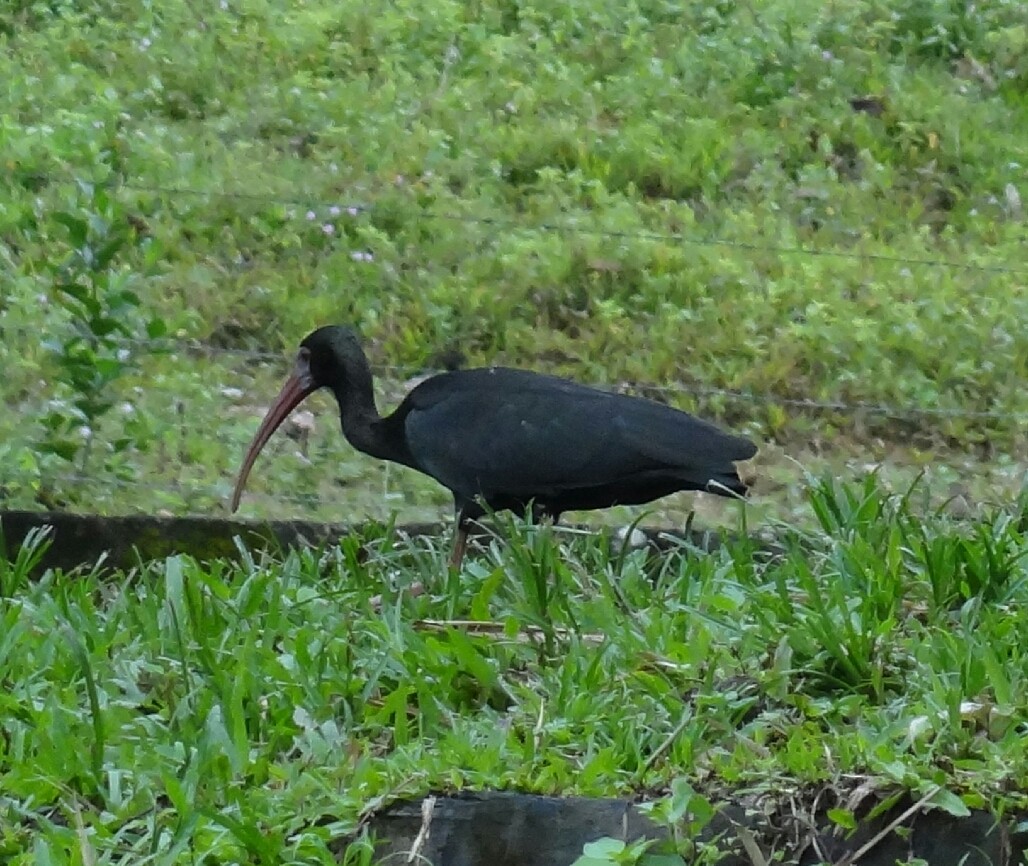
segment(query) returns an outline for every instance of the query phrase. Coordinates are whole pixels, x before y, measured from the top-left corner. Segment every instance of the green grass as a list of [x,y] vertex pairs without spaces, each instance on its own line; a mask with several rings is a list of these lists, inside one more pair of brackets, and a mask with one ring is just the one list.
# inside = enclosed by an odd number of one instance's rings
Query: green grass
[[[456,346],[471,364],[504,361],[606,384],[630,381],[672,388],[668,397],[766,441],[764,504],[777,517],[794,514],[798,479],[775,445],[817,472],[879,462],[899,488],[928,463],[940,469],[939,490],[963,480],[972,501],[1017,491],[1023,458],[1028,370],[1024,198],[1028,147],[1028,31],[1016,2],[965,7],[937,0],[828,6],[813,2],[698,7],[652,2],[358,4],[245,0],[202,9],[181,0],[153,7],[54,2],[10,4],[0,15],[0,71],[7,97],[0,119],[0,248],[6,276],[0,307],[3,414],[0,418],[0,483],[11,503],[103,509],[207,510],[221,501],[241,448],[277,382],[246,355],[153,354],[136,346],[103,391],[120,411],[77,419],[72,405],[82,386],[60,362],[60,349],[89,325],[56,287],[68,277],[63,265],[118,236],[110,263],[93,272],[103,306],[133,339],[160,332],[234,351],[260,349],[285,357],[315,324],[348,320],[362,328],[377,366],[390,368],[388,391]],[[334,446],[348,490],[312,488],[314,472],[284,459],[268,465],[272,489],[302,493],[318,514],[438,514],[441,499],[407,475],[391,477],[384,506],[378,469]],[[786,399],[888,405],[895,411],[811,412]],[[690,394],[696,388],[742,389],[761,400]],[[242,404],[226,411],[223,387],[243,388]],[[81,449],[78,426],[97,427],[91,449]],[[104,185],[108,202],[79,183]],[[139,303],[115,300],[127,287]],[[175,484],[184,462],[188,488]],[[82,218],[85,239],[68,227]]]
[[[443,545],[399,544],[387,533],[346,539],[338,548],[206,568],[178,556],[129,574],[25,577],[29,556],[0,569],[0,681],[4,723],[0,746],[0,853],[6,863],[330,862],[347,840],[363,849],[367,815],[395,797],[482,787],[585,795],[659,795],[681,775],[713,802],[736,796],[788,797],[844,810],[846,794],[871,779],[883,794],[942,790],[931,802],[956,814],[975,806],[1003,812],[1024,808],[1028,601],[1028,502],[1023,500],[970,525],[913,514],[920,491],[888,496],[871,478],[861,485],[812,487],[808,502],[816,529],[784,533],[785,552],[770,559],[741,544],[713,555],[620,553],[605,540],[504,526],[510,537],[471,559],[461,576],[445,574]],[[404,590],[412,579],[426,580],[431,592],[414,598]],[[368,599],[384,589],[382,612],[373,611]]]

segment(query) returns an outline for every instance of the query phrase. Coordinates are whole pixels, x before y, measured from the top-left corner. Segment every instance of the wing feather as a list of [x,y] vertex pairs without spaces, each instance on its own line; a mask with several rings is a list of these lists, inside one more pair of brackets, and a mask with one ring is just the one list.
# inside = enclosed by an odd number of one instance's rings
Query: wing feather
[[[692,416],[651,401],[600,391],[563,380],[519,371],[496,369],[468,371],[435,378],[412,392],[405,427],[410,450],[424,470],[462,497],[486,496],[540,497],[660,471],[684,477],[706,473],[711,477],[732,470],[731,461],[750,458],[756,450],[753,444]],[[451,387],[458,375],[464,377],[462,389]]]

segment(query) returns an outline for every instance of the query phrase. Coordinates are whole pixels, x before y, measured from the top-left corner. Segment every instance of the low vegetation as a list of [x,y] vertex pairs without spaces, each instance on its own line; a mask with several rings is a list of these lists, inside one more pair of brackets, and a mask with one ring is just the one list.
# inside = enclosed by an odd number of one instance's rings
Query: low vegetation
[[[455,360],[520,364],[609,385],[632,381],[747,430],[767,443],[759,473],[786,517],[799,474],[783,455],[842,474],[880,461],[900,488],[930,463],[941,491],[963,482],[970,499],[1016,491],[1028,417],[1024,205],[1028,143],[1028,32],[1019,3],[878,2],[837,7],[811,2],[691,7],[665,3],[395,3],[375,9],[359,3],[228,0],[220,5],[24,2],[0,11],[0,72],[8,93],[0,122],[0,250],[6,273],[0,316],[5,412],[0,420],[0,479],[7,502],[54,508],[208,510],[223,502],[227,477],[296,342],[316,324],[347,320],[360,326],[393,395],[407,376]],[[436,512],[440,501],[405,476],[385,478],[337,446],[319,445],[318,458],[341,458],[346,491],[313,489],[312,473],[292,459],[275,462],[270,489],[308,499],[287,509],[386,517],[400,506]]]
[[[504,537],[458,576],[443,576],[444,550],[398,541],[384,526],[448,513],[449,496],[421,476],[358,456],[342,442],[327,400],[265,453],[244,504],[250,515],[374,522],[336,549],[205,565],[178,557],[125,573],[28,577],[31,553],[0,565],[0,859],[10,863],[372,862],[367,819],[381,803],[413,793],[478,786],[583,794],[693,792],[700,800],[817,791],[844,828],[850,787],[867,782],[883,800],[909,791],[948,811],[1024,809],[1026,542],[1028,307],[1025,218],[1028,160],[1028,29],[1022,3],[882,0],[859,4],[610,2],[226,0],[220,3],[15,0],[0,8],[0,367],[0,502],[6,507],[207,514],[223,509],[238,459],[301,337],[319,323],[354,322],[366,336],[385,404],[397,400],[413,376],[451,364],[509,363],[640,391],[718,420],[761,441],[752,505],[673,497],[642,516],[655,525],[684,521],[775,532],[785,547],[772,556],[743,540],[714,555],[622,553],[607,538],[499,524]],[[417,579],[431,591],[416,599],[403,590]],[[589,517],[624,524],[627,512]],[[811,486],[808,473],[842,480]]]
[[[868,782],[860,813],[909,791],[958,816],[980,807],[1002,814],[1028,807],[1024,726],[1028,717],[1028,502],[1024,499],[971,524],[915,516],[916,489],[909,496],[885,495],[871,477],[863,485],[811,487],[809,504],[818,528],[783,534],[773,555],[740,541],[715,554],[622,552],[608,540],[504,525],[505,538],[471,559],[461,576],[445,574],[445,549],[398,541],[386,530],[346,539],[339,547],[232,564],[172,558],[127,574],[26,578],[31,553],[0,569],[4,737],[0,742],[0,851],[6,863],[330,863],[349,846],[346,863],[373,862],[367,820],[392,798],[471,787],[589,795],[660,795],[683,776],[705,803],[746,796],[772,804],[818,802],[843,829],[855,822],[848,796]],[[417,577],[431,592],[413,598],[406,588]],[[380,611],[370,600],[384,590]]]

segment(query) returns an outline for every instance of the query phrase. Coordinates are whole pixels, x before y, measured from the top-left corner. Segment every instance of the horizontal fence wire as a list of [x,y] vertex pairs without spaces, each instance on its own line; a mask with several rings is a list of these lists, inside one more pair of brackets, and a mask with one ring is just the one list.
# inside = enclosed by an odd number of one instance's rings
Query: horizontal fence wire
[[[892,405],[865,401],[819,400],[686,383],[656,384],[623,382],[593,383],[594,387],[625,392],[640,391],[653,396],[715,399],[761,406],[774,406],[808,412],[872,416],[896,420],[955,419],[1023,423],[1028,422],[1028,412]],[[656,232],[614,231],[568,223],[547,222],[529,223],[504,218],[478,217],[425,210],[420,213],[427,218],[462,222],[529,231],[546,231],[724,247],[778,255],[823,256],[887,263],[907,267],[944,268],[983,273],[1028,276],[1028,269],[998,264],[976,264],[943,259],[929,259],[800,246],[765,245],[720,238]],[[301,196],[279,196],[235,190],[214,190],[141,183],[119,179],[98,182],[111,190],[126,189],[142,194],[246,200],[323,212],[326,218],[343,214],[355,216],[374,210],[374,204],[352,201],[316,202]],[[293,363],[289,354],[208,343],[198,339],[120,337],[113,344],[129,351],[191,355],[242,360],[286,368]],[[374,364],[373,370],[379,378],[392,380],[392,390],[401,390],[403,383],[435,370]],[[39,340],[39,331],[0,326],[0,337]],[[81,179],[57,175],[47,178],[54,183],[82,183]]]
[[[784,409],[799,414],[840,415],[921,424],[933,420],[968,420],[1022,428],[1028,423],[1028,412],[897,405],[867,401],[821,400],[680,382],[659,384],[625,381],[590,383],[601,389],[665,399],[687,398]],[[509,219],[471,216],[422,210],[423,218],[532,232],[553,232],[725,248],[781,256],[816,256],[884,263],[902,267],[940,268],[980,274],[1028,276],[1028,269],[1001,264],[980,264],[941,259],[928,259],[844,250],[740,242],[724,238],[641,231],[619,231],[552,221],[532,223]],[[78,489],[82,496],[110,491],[114,497],[160,509],[162,501],[173,511],[227,513],[232,477],[214,472],[210,478],[168,479],[126,478],[107,472],[90,474],[86,463],[76,470],[48,479],[51,490]],[[147,355],[174,355],[224,361],[227,374],[245,364],[263,365],[267,372],[288,372],[293,364],[293,352],[254,349],[211,342],[202,339],[169,337],[111,337],[107,345],[130,352],[136,365]],[[375,210],[368,202],[317,202],[301,196],[282,197],[239,191],[205,190],[114,181],[106,186],[151,195],[237,199],[297,208],[297,218],[308,222],[311,211],[316,219],[360,218]],[[282,489],[260,496],[259,513],[291,513],[298,508],[331,514],[336,503],[347,495],[343,486],[338,496],[315,493],[301,494]],[[407,509],[448,514],[448,507],[433,505],[427,493],[412,502],[402,480],[388,468],[360,483],[380,488],[387,512],[393,499]],[[308,449],[324,457],[335,452],[337,429],[334,423],[321,427],[303,444],[283,438],[270,449],[269,457],[295,453],[296,459],[306,459]],[[438,370],[421,367],[374,364],[379,390],[396,399],[419,379]],[[276,391],[274,385],[258,392],[250,382],[244,391],[230,394],[231,411],[241,425],[251,414],[253,427]],[[173,401],[166,417],[154,418],[161,430],[183,438],[197,434],[197,424],[184,417],[181,401]],[[0,339],[9,345],[16,339],[37,343],[42,336],[38,330],[0,325]],[[169,452],[180,446],[168,441]]]
[[[433,220],[528,232],[547,232],[597,237],[615,240],[638,240],[740,250],[751,253],[845,259],[913,267],[939,268],[988,274],[1001,274],[1028,277],[1028,268],[1008,264],[963,262],[950,259],[932,259],[831,248],[756,243],[715,236],[641,230],[613,230],[574,222],[549,220],[530,222],[502,217],[480,216],[433,210],[412,200],[411,206],[418,209],[418,216]],[[296,208],[322,219],[359,216],[373,212],[376,206],[370,202],[341,199],[328,201],[302,196],[290,196],[248,192],[240,190],[218,190],[145,183],[121,179],[96,181],[96,184],[112,191],[120,189],[156,196],[227,199]],[[83,182],[71,176],[51,175],[45,177],[49,182],[67,185]]]
[[[898,420],[915,420],[929,418],[1008,421],[1020,423],[1028,422],[1028,412],[1013,412],[934,407],[901,406],[862,401],[818,400],[683,383],[658,384],[630,381],[588,383],[597,389],[621,392],[641,392],[668,397],[685,396],[710,399],[715,398],[764,406],[786,407],[813,412],[878,416]],[[192,339],[156,338],[117,338],[114,345],[145,353],[164,354],[200,355],[252,361],[279,368],[284,372],[292,367],[293,359],[290,354],[221,346]],[[372,364],[372,371],[391,392],[398,392],[409,382],[440,371],[434,369]],[[0,337],[20,336],[25,339],[38,339],[39,334],[28,330],[0,327]]]

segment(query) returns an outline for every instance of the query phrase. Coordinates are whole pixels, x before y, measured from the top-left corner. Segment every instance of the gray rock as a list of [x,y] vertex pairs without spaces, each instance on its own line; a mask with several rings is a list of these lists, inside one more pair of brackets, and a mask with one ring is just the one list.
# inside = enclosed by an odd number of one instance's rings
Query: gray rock
[[[617,799],[557,798],[502,792],[484,792],[435,797],[426,837],[418,841],[425,822],[421,800],[398,802],[376,814],[369,825],[377,841],[376,862],[407,863],[412,849],[417,853],[410,862],[430,866],[570,866],[581,853],[585,844],[605,836],[630,841],[664,836],[664,830],[650,822],[630,801]],[[1018,818],[1012,815],[1001,821],[981,810],[961,820],[938,810],[918,813],[893,829],[889,825],[911,805],[908,799],[849,834],[837,831],[823,815],[815,828],[779,816],[774,822],[761,815],[748,815],[739,804],[724,804],[700,838],[706,842],[720,835],[719,845],[725,853],[720,866],[752,866],[754,860],[743,850],[739,827],[745,827],[768,861],[812,866],[819,863],[894,866],[919,858],[934,866],[1005,866],[1022,863],[1028,840],[1028,834],[1012,832]]]

